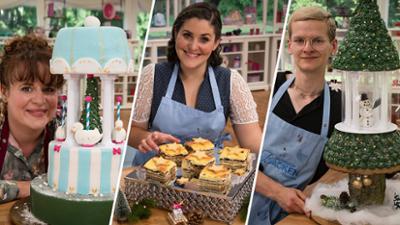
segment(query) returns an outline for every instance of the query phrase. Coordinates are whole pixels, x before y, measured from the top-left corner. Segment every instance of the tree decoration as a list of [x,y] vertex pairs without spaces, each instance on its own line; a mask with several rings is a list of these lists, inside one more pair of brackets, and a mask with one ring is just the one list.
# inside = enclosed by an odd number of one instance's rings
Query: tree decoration
[[[100,113],[99,101],[98,80],[93,74],[88,74],[86,79],[87,83],[86,93],[85,96],[90,96],[92,100],[91,101],[90,106],[89,127],[91,131],[96,127],[101,134],[102,132],[102,125],[100,116],[99,111]],[[80,121],[82,124],[86,124],[87,112],[86,107],[84,107],[82,111],[82,113]]]
[[124,193],[120,190],[119,189],[116,201],[116,207],[115,205],[114,215],[118,222],[123,222],[127,221],[129,216],[132,212],[126,197]]
[[339,47],[339,51],[333,63],[333,68],[341,71],[343,86],[342,90],[343,122],[336,124],[335,129],[325,147],[323,157],[330,168],[349,174],[348,185],[350,201],[360,206],[380,205],[384,203],[386,185],[385,174],[400,170],[400,136],[396,125],[390,122],[389,111],[391,99],[389,98],[391,78],[393,73],[389,72],[400,68],[400,62],[398,53],[380,16],[376,0],[359,0],[357,7],[350,23],[350,27],[343,42]]
[[369,134],[371,135],[347,133],[336,130],[335,129],[332,135],[325,147],[324,158],[327,163],[336,166],[334,167],[343,172],[351,172],[351,170],[365,170],[384,169],[396,171],[400,164],[400,136],[398,132],[385,133],[381,134]]
[[333,62],[333,68],[336,69],[348,71],[389,71],[399,69],[400,65],[398,54],[396,49],[389,35],[385,24],[380,15],[376,0],[359,0],[359,4],[355,10],[354,14],[350,21],[350,27],[344,39],[343,43],[340,44],[338,53]]
[[150,217],[151,215],[151,211],[150,209],[156,206],[156,202],[154,200],[150,199],[145,199],[140,202],[138,202],[134,203],[131,207],[132,213],[129,215],[128,220],[130,222],[136,222],[142,219],[146,219]]

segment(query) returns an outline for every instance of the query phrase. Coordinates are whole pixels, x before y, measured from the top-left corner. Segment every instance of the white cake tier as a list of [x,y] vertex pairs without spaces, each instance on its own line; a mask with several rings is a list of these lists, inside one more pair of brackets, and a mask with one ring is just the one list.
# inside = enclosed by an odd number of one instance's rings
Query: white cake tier
[[123,147],[123,144],[111,144],[107,146],[103,146],[99,144],[93,147],[84,147],[72,145],[69,145],[65,142],[52,141],[49,145],[49,156],[48,179],[48,184],[53,190],[61,192],[71,193],[99,195],[100,194],[107,194],[115,192],[118,177],[120,169],[121,156]]
[[348,133],[363,134],[374,134],[387,133],[395,131],[397,129],[397,125],[396,125],[392,123],[387,123],[386,125],[382,126],[378,126],[371,128],[365,128],[361,127],[355,128],[347,125],[343,122],[336,124],[335,127],[337,130]]

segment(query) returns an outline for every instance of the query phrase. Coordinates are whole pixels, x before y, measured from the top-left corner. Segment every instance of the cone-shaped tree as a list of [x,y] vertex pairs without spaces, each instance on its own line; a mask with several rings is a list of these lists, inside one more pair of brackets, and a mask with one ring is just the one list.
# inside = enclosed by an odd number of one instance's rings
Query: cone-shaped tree
[[[92,100],[90,104],[89,125],[89,126],[91,130],[95,128],[97,128],[101,134],[102,132],[102,125],[100,116],[99,101],[98,83],[98,79],[96,78],[92,75],[88,75],[86,80],[87,82],[86,92],[85,96],[91,96]],[[86,123],[86,106],[84,103],[83,107],[80,122],[85,125]]]
[[380,15],[376,0],[359,0],[359,3],[350,22],[350,27],[342,44],[340,44],[339,51],[333,62],[333,68],[335,69],[349,71],[389,71],[399,69],[400,67],[399,57],[396,49],[389,35],[385,24]]

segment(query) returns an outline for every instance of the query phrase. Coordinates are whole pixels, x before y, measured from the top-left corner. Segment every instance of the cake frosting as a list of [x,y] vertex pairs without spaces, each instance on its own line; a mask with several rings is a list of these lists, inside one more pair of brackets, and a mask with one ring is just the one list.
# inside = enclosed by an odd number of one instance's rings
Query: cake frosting
[[56,74],[87,73],[92,74],[119,74],[133,71],[133,61],[131,57],[125,33],[121,28],[115,27],[76,27],[74,28],[64,28],[59,31],[57,35],[57,39],[54,48],[52,57],[50,64],[51,73]]

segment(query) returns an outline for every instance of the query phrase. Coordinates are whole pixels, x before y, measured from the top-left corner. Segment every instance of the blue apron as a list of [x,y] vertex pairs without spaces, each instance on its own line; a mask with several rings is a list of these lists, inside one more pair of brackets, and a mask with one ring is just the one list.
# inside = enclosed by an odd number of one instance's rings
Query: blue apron
[[[215,104],[215,110],[211,112],[206,112],[195,109],[173,100],[172,97],[178,76],[179,69],[179,65],[175,64],[173,72],[168,85],[166,95],[162,99],[152,124],[151,131],[158,131],[170,134],[178,138],[183,142],[194,137],[199,137],[206,138],[214,142],[216,146],[221,146],[223,141],[227,139],[227,136],[223,133],[226,123],[226,121],[219,91],[213,70],[209,65],[208,71],[213,97]],[[153,151],[146,153],[137,152],[133,164],[136,165],[141,165],[156,154],[156,152]],[[214,154],[218,154],[216,150]]]
[[[263,151],[261,157],[260,162],[264,169],[262,172],[269,177],[287,187],[296,188],[302,190],[308,185],[314,175],[320,161],[323,151],[324,146],[328,139],[330,104],[330,94],[328,85],[325,82],[324,92],[323,115],[322,121],[321,134],[316,134],[295,126],[283,120],[272,112],[281,98],[294,80],[293,77],[284,83],[278,90],[272,100],[266,135],[265,134]],[[256,192],[254,193],[251,211],[248,225],[265,225],[274,224],[288,215],[276,202]]]

